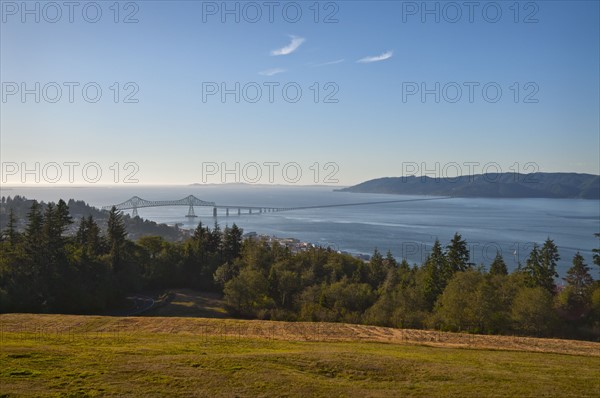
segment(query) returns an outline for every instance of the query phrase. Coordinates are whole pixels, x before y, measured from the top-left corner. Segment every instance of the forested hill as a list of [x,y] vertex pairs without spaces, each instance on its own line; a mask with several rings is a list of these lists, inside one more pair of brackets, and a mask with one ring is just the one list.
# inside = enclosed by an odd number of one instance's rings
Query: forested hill
[[600,199],[600,176],[588,174],[566,173],[534,173],[528,174],[506,173],[491,173],[450,178],[437,178],[425,176],[389,177],[370,180],[351,187],[339,190],[349,192],[447,196],[464,197],[517,198],[567,198]]
[[[128,214],[124,214],[123,219],[128,231],[128,237],[131,239],[137,239],[143,236],[160,236],[169,241],[175,241],[184,238],[183,232],[177,228],[158,223],[138,217],[132,217]],[[0,199],[0,231],[4,231],[7,227],[9,215],[9,212],[12,211],[17,221],[16,226],[17,230],[21,232],[25,231],[25,222],[30,211],[33,200],[17,195],[13,197],[6,197],[2,196]],[[69,213],[75,222],[70,227],[68,233],[72,234],[76,233],[78,221],[83,217],[93,217],[100,227],[105,228],[108,218],[109,212],[98,209],[80,200],[68,199],[67,204],[69,209]],[[42,213],[46,210],[48,204],[44,202],[39,203]]]

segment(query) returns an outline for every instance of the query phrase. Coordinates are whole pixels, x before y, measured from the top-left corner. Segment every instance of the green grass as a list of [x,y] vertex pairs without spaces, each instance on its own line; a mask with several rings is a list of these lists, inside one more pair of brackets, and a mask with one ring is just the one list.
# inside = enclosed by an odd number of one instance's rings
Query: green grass
[[441,347],[377,342],[322,342],[290,341],[239,337],[139,332],[119,335],[107,333],[60,335],[41,335],[33,333],[4,331],[2,335],[0,357],[0,396],[144,396],[201,396],[220,397],[249,396],[379,396],[383,397],[438,396],[480,397],[485,396],[576,397],[600,395],[600,357],[596,356]]

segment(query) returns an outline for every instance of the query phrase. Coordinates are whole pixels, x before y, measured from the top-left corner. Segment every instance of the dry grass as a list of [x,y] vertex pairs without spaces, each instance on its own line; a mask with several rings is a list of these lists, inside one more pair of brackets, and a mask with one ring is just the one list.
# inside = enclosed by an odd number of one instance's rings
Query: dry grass
[[521,337],[480,335],[409,329],[400,329],[372,326],[332,323],[287,322],[223,319],[159,317],[119,317],[25,314],[2,314],[0,318],[0,333],[31,333],[56,338],[98,333],[107,333],[122,336],[149,333],[195,335],[202,337],[214,336],[236,338],[246,337],[290,341],[350,341],[400,343],[414,343],[436,347],[469,348],[551,353],[591,356],[600,357],[600,343],[570,340]]

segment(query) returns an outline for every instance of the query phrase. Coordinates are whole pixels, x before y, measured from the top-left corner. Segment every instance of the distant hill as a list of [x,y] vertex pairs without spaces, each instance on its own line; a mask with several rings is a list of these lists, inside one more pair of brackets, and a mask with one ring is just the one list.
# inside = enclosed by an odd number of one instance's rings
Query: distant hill
[[600,199],[600,176],[588,174],[568,173],[535,173],[527,174],[505,173],[491,173],[451,178],[434,178],[425,176],[389,177],[370,180],[357,185],[341,189],[339,191],[363,193],[374,193],[441,196],[469,197],[510,198],[565,198]]

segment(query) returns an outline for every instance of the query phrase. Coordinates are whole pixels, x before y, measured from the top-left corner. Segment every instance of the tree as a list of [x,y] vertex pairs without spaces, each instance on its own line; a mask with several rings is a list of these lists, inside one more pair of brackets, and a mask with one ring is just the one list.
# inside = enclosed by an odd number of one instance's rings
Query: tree
[[384,281],[386,277],[387,273],[383,257],[377,248],[375,248],[370,260],[369,264],[367,280],[373,289],[377,289]]
[[247,267],[241,270],[239,275],[226,283],[224,288],[225,300],[229,308],[234,312],[243,316],[256,316],[259,310],[271,307],[272,301],[268,296],[268,281],[263,274],[256,270]]
[[203,227],[202,222],[199,222],[197,227],[195,229],[192,237],[195,242],[201,247],[205,242],[208,233],[207,229]]
[[207,249],[209,253],[214,254],[221,253],[222,245],[223,234],[217,221],[215,222],[213,230],[208,232],[207,239]]
[[554,293],[556,289],[554,278],[558,276],[556,269],[557,262],[560,257],[556,246],[552,240],[548,238],[545,242],[541,249],[535,243],[523,270],[527,275],[528,284],[532,287],[542,287],[551,293]]
[[230,261],[240,256],[241,251],[242,243],[243,230],[241,229],[234,223],[231,228],[225,228],[223,235],[223,251],[224,261]]
[[388,250],[385,258],[384,263],[387,268],[395,268],[399,265],[398,264],[391,251],[389,250]]
[[593,280],[589,272],[589,267],[585,264],[584,259],[579,252],[573,257],[572,265],[567,272],[566,277],[562,278],[567,282],[567,286],[560,292],[556,300],[558,309],[562,317],[571,321],[580,321],[585,319],[589,312],[592,306],[591,297],[593,284]]
[[507,267],[500,252],[498,250],[496,254],[496,255],[490,267],[489,273],[492,275],[508,275],[508,272]]
[[16,225],[16,218],[14,213],[14,209],[11,207],[9,211],[7,226],[4,234],[6,237],[12,249],[14,249],[17,243],[20,236],[17,230]]
[[443,270],[447,269],[446,258],[442,250],[442,247],[438,239],[436,239],[431,252],[426,259],[425,264],[421,272],[421,278],[420,278],[423,295],[428,305],[428,309],[431,310],[438,297],[443,291],[447,284]]
[[550,293],[554,293],[556,289],[554,278],[559,277],[556,271],[557,263],[560,258],[557,247],[551,239],[548,237],[540,251],[540,257],[542,268],[542,277],[543,277],[541,286],[547,289]]
[[538,336],[547,334],[553,329],[555,317],[552,305],[552,295],[548,290],[540,286],[536,287],[525,287],[520,289],[517,293],[513,301],[512,308],[512,317],[516,330],[526,334],[532,334]]
[[573,287],[575,293],[579,296],[585,295],[593,283],[593,279],[589,272],[589,267],[585,264],[583,256],[578,251],[572,261],[572,265],[567,272],[566,276],[564,279],[569,286]]
[[469,261],[469,252],[466,241],[462,239],[461,235],[459,233],[455,233],[450,243],[447,247],[446,258],[447,258],[446,267],[444,271],[444,280],[449,281],[455,272],[464,271],[471,267],[472,265]]
[[72,218],[70,214],[68,205],[61,198],[56,205],[56,210],[54,215],[55,219],[56,231],[60,240],[63,238],[63,234],[68,230],[69,226],[73,223]]
[[479,286],[483,280],[482,275],[475,271],[459,272],[454,275],[441,295],[436,306],[436,313],[439,317],[443,327],[452,330],[473,330],[474,327],[479,326],[478,312],[478,299],[477,294]]
[[122,268],[123,264],[124,250],[127,234],[125,225],[121,213],[117,211],[115,206],[113,206],[110,211],[107,224],[107,229],[108,241],[110,248],[111,265],[114,272],[119,272]]
[[42,243],[43,231],[42,232],[43,224],[43,218],[40,207],[37,201],[33,200],[30,210],[28,214],[28,219],[27,226],[25,232],[26,246],[29,250],[31,252],[41,247]]

